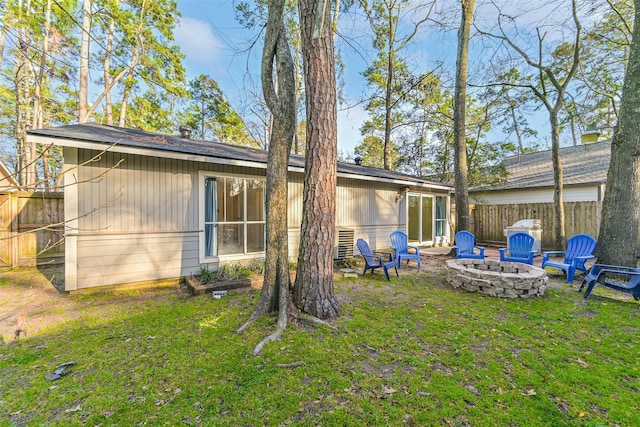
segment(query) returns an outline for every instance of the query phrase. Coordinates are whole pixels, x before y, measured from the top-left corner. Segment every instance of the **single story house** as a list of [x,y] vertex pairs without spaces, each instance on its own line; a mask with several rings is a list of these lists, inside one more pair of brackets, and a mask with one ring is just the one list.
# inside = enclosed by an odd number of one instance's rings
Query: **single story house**
[[[84,288],[181,277],[198,273],[202,264],[216,268],[221,263],[264,258],[265,240],[265,182],[268,152],[257,149],[96,124],[77,124],[48,129],[30,130],[27,137],[30,142],[63,146],[64,165],[65,229],[65,289],[71,291]],[[405,230],[417,244],[449,243],[450,235],[448,224],[451,186],[395,172],[353,164],[338,163],[338,172],[335,258],[351,255],[356,238],[366,238],[373,247],[389,247],[389,234],[396,229]],[[292,155],[289,166],[289,195],[288,216],[290,257],[296,260],[302,215],[304,157]]]
[[[505,158],[503,162],[508,174],[506,180],[492,186],[483,186],[469,189],[470,202],[476,204],[499,205],[525,203],[553,203],[554,183],[552,156],[551,150],[546,150]],[[602,142],[588,143],[560,148],[560,155],[563,168],[564,187],[563,196],[564,202],[603,201],[604,192],[611,153],[611,141]]]

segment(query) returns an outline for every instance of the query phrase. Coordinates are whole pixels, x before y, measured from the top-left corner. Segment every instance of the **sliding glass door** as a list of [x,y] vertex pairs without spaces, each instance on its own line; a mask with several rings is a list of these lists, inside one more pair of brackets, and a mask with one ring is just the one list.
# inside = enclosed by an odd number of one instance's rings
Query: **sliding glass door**
[[[408,197],[407,213],[408,211],[408,232],[409,240],[414,242],[423,243],[434,242],[436,237],[441,237],[446,235],[447,211],[446,207],[447,197],[415,194],[410,194]],[[435,200],[435,212],[434,209],[434,198]]]
[[408,197],[408,236],[410,241],[421,243],[433,240],[433,197],[425,195],[410,195]]

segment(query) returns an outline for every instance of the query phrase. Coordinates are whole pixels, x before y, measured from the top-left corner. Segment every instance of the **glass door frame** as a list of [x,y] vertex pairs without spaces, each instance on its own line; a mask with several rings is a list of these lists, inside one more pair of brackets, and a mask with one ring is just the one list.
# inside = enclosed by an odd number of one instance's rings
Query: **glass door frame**
[[[436,197],[432,194],[416,193],[408,192],[406,199],[406,214],[407,234],[409,237],[409,241],[417,243],[421,245],[434,243],[435,223],[435,207]],[[409,204],[409,199],[416,196],[419,200],[418,205],[419,212],[418,213],[418,233],[419,239],[417,240],[411,238],[410,231],[410,221],[409,217],[410,213]],[[422,241],[424,227],[423,220],[424,216],[422,211],[423,207],[423,198],[427,198],[431,199],[431,235],[429,240]]]

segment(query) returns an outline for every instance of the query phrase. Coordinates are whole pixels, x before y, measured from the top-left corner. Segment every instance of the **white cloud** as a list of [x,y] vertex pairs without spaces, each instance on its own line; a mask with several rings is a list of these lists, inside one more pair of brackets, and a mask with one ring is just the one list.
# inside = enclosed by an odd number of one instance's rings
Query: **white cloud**
[[183,17],[174,34],[176,39],[177,44],[181,46],[183,52],[187,57],[187,61],[204,65],[210,65],[218,63],[223,53],[224,45],[219,39],[215,37],[209,24],[199,20],[187,17]]

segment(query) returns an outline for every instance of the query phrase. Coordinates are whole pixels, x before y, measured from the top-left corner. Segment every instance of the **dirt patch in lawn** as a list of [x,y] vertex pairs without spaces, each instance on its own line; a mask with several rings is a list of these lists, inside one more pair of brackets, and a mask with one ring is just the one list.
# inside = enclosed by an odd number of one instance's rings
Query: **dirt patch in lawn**
[[132,291],[108,291],[85,295],[74,295],[59,291],[63,270],[63,266],[45,266],[47,267],[13,269],[0,272],[0,340],[7,342],[39,334],[41,330],[88,314],[97,317],[103,317],[117,310],[126,310],[133,305],[139,305],[141,301],[161,300],[178,296],[190,299],[189,294],[179,286],[149,288]]

